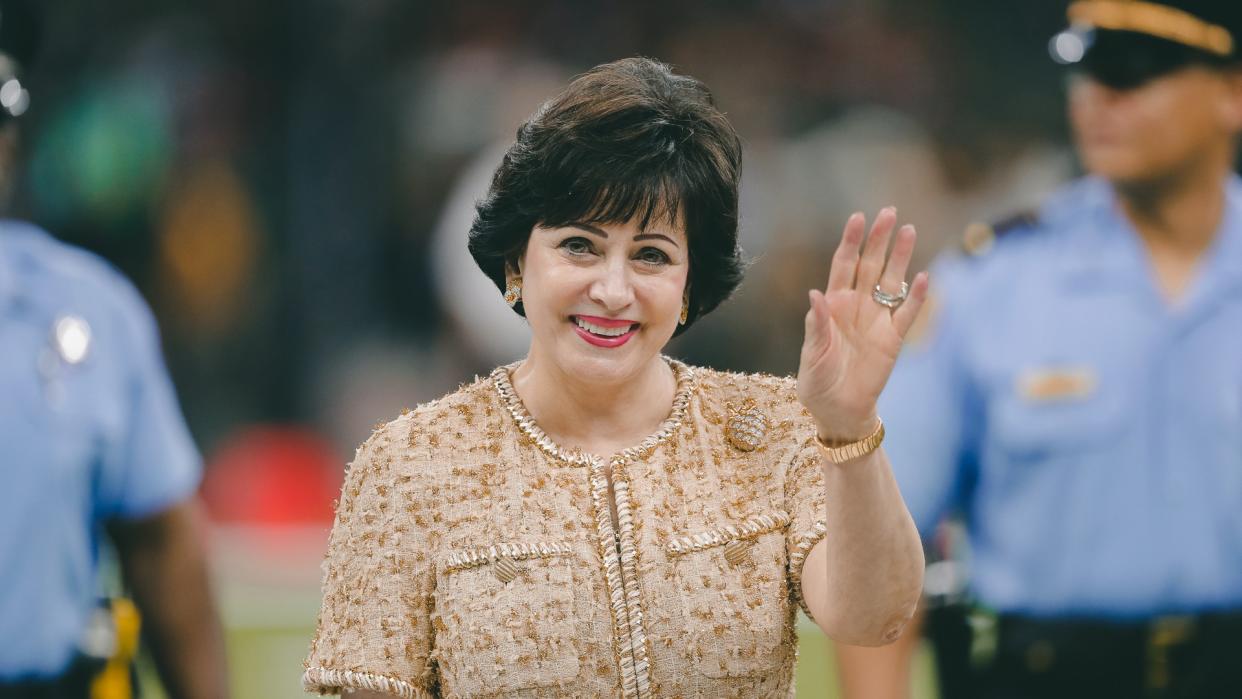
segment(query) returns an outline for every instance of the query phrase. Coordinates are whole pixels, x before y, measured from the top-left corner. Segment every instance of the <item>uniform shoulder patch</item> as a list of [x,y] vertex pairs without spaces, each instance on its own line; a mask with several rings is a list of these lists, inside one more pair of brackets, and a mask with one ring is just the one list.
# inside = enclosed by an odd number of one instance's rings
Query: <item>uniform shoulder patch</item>
[[992,223],[976,222],[967,226],[963,233],[961,245],[964,252],[971,256],[982,256],[991,250],[997,238],[1011,231],[1030,227],[1038,224],[1039,220],[1038,212],[1034,210],[1026,210]]

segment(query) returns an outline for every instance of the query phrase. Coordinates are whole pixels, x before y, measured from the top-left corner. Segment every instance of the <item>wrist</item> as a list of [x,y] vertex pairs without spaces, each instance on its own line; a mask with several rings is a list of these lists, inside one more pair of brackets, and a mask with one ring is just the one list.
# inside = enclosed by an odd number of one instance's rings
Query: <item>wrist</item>
[[881,423],[879,416],[874,413],[865,419],[848,423],[840,422],[831,425],[817,424],[817,438],[824,445],[828,447],[837,447],[864,440],[875,432]]
[[826,441],[820,437],[816,438],[817,446],[823,458],[831,463],[839,465],[870,455],[878,449],[883,441],[885,434],[884,426],[881,420],[877,417],[875,421],[875,427],[870,433],[860,439],[844,443]]

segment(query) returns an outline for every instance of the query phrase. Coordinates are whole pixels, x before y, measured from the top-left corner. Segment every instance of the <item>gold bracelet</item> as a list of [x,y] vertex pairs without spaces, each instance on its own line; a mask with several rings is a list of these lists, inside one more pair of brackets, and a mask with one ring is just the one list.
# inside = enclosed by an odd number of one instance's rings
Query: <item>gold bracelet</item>
[[877,417],[877,427],[869,436],[857,441],[840,445],[830,445],[817,435],[815,439],[817,446],[826,459],[835,464],[841,464],[867,455],[875,451],[881,444],[886,434],[882,420]]

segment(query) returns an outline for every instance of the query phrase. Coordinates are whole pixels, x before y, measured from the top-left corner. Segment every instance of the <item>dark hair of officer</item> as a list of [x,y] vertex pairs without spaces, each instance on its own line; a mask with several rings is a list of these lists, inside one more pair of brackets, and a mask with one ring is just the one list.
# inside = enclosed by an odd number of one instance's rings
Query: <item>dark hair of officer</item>
[[[517,132],[516,142],[508,149],[484,199],[480,201],[469,236],[469,250],[479,266],[502,291],[506,284],[506,268],[514,270],[535,226],[559,227],[572,223],[624,223],[635,219],[644,230],[652,221],[683,222],[689,249],[689,314],[677,334],[725,300],[741,281],[744,266],[738,244],[738,186],[741,162],[741,141],[701,81],[676,73],[660,61],[632,58],[598,66],[573,81],[564,92],[545,103]],[[514,309],[524,316],[520,301]]]

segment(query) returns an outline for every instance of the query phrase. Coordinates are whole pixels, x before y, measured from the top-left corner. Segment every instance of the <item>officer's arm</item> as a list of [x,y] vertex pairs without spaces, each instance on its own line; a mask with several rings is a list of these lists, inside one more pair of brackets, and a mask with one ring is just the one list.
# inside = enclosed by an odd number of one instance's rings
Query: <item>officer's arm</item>
[[226,665],[222,632],[210,591],[205,561],[203,517],[196,499],[190,498],[156,514],[139,519],[111,521],[108,528],[119,555],[124,577],[142,614],[143,630],[168,695],[173,697],[216,699],[228,696]]

